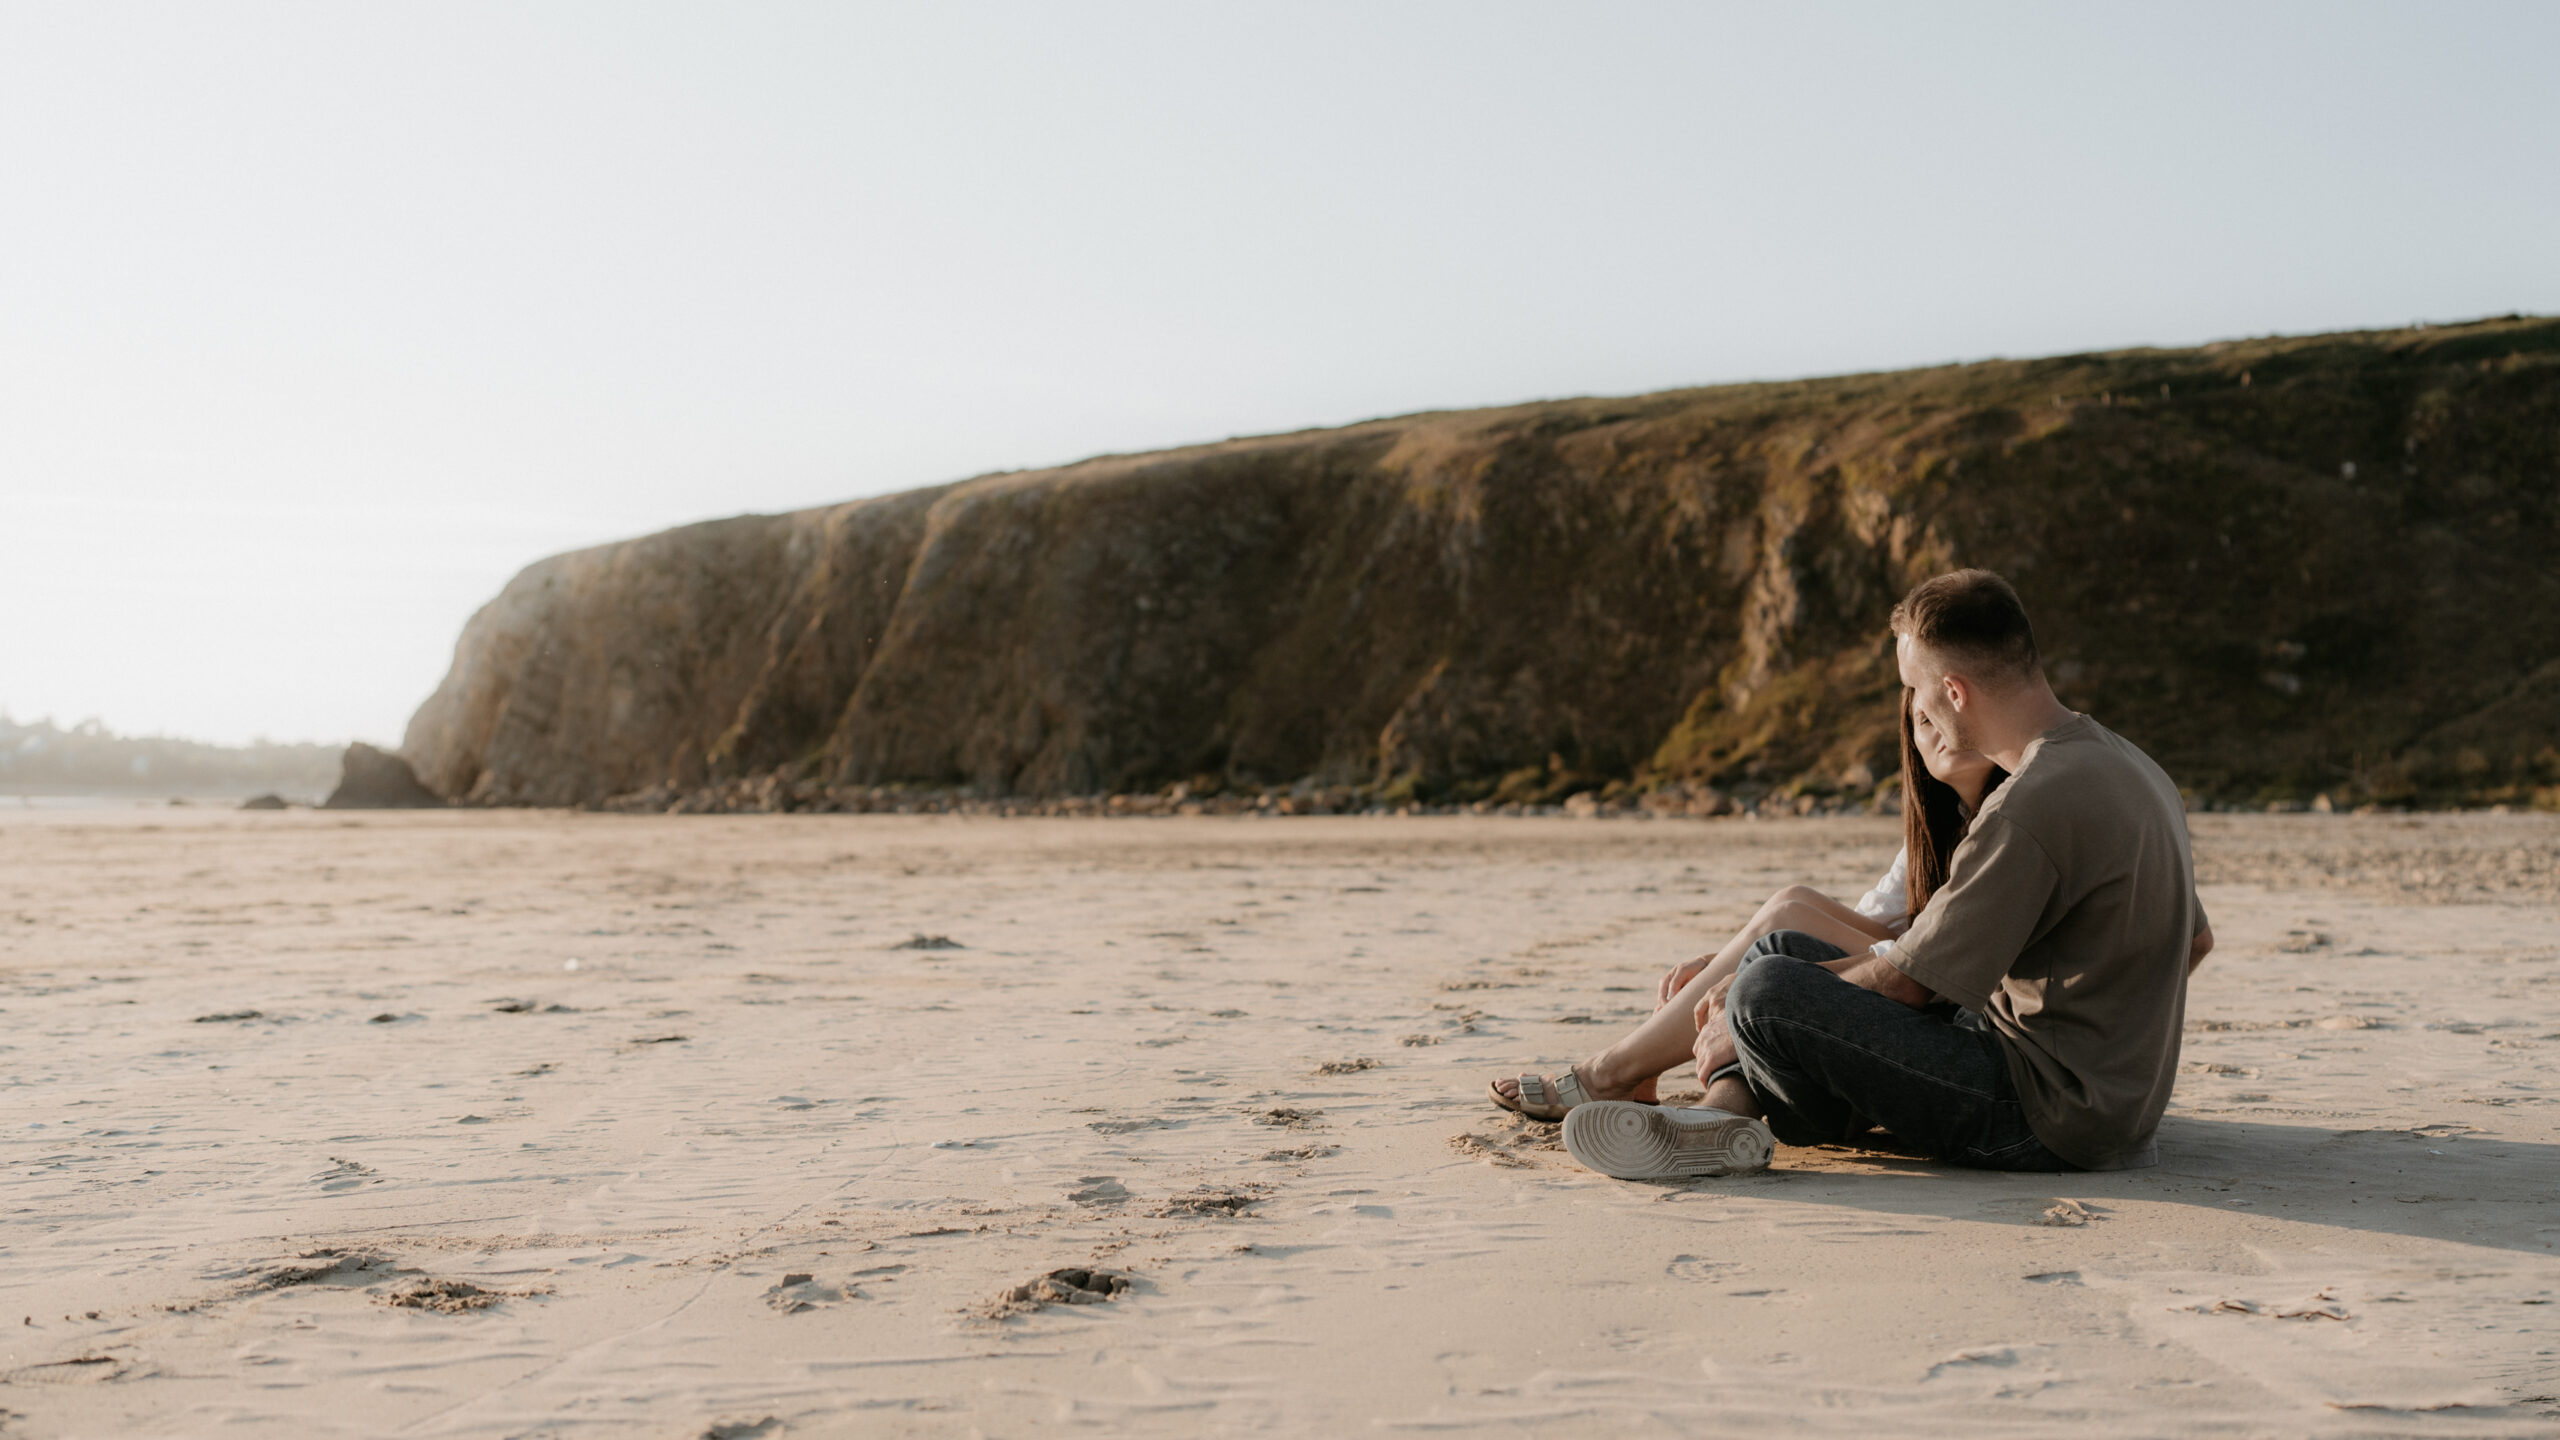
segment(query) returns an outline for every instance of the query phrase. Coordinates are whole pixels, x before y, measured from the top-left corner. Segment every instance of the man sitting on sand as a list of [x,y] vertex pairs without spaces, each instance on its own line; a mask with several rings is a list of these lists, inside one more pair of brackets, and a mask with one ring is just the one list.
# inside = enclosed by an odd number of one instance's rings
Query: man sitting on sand
[[2212,943],[2195,887],[2182,798],[2167,776],[2139,748],[2058,702],[2043,675],[2028,618],[2013,588],[1988,571],[1962,570],[1917,585],[1892,612],[1899,668],[1915,714],[1957,747],[1986,755],[2011,777],[1986,797],[1951,862],[1949,880],[1897,942],[1856,953],[1799,931],[1773,932],[1750,947],[1738,969],[1703,1000],[1696,1050],[1705,1108],[1674,1109],[1627,1101],[1587,1101],[1564,1115],[1565,1145],[1584,1166],[1624,1179],[1711,1175],[1765,1166],[1775,1139],[1798,1145],[1843,1143],[1880,1124],[1902,1142],[1956,1163],[2003,1170],[2119,1169],[2157,1164],[2155,1133],[2176,1076],[2188,976]]

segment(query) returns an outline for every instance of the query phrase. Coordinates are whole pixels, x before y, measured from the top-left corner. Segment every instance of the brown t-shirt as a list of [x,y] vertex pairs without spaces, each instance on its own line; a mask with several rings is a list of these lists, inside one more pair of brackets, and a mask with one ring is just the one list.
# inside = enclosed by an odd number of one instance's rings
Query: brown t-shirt
[[2196,892],[2182,797],[2163,771],[2139,749],[2083,714],[2055,727],[2027,746],[2019,769],[1987,799],[1950,861],[1950,880],[1915,920],[1889,960],[1918,983],[1987,1017],[2001,1040],[2029,1124],[2048,1149],[2086,1170],[2120,1169],[2157,1164],[2155,1133],[2173,1086],[2178,1062],[2191,943],[2206,923]]

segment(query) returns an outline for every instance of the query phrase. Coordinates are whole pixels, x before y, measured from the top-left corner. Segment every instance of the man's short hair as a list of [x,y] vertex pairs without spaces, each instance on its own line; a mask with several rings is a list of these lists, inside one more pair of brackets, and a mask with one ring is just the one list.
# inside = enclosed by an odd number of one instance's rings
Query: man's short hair
[[1958,668],[1972,668],[2024,678],[2035,673],[2040,658],[2029,620],[2015,589],[1999,575],[1983,569],[1964,569],[1932,577],[1913,587],[1892,611],[1891,630],[1957,662]]

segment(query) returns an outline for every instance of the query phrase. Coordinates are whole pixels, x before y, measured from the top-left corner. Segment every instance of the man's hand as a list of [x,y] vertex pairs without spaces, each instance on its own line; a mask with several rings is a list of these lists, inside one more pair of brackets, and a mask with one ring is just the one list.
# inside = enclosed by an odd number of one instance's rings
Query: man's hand
[[1709,988],[1695,1006],[1693,1019],[1697,1029],[1702,1032],[1719,1016],[1737,973],[1725,976]]
[[1869,953],[1842,957],[1825,965],[1845,980],[1913,1008],[1924,1008],[1937,998],[1934,992],[1914,980],[1888,959]]
[[1713,1001],[1700,1007],[1704,1018],[1692,1051],[1697,1059],[1697,1074],[1702,1086],[1709,1086],[1716,1071],[1735,1062],[1738,1057],[1722,1003],[1723,988],[1720,984]]
[[1670,1003],[1693,978],[1711,963],[1713,956],[1702,956],[1672,967],[1663,978],[1659,987],[1657,1007]]
[[2188,970],[2191,976],[2214,947],[2214,936],[2209,924],[2194,937],[2188,961]]

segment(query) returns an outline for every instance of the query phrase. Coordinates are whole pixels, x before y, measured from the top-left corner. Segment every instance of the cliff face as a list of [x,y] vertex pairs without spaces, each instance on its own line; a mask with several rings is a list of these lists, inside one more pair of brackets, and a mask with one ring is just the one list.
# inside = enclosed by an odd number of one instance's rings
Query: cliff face
[[1549,798],[1586,786],[1713,785],[1731,793],[1857,793],[1891,771],[1893,675],[1884,617],[1908,583],[1959,564],[2002,570],[2026,596],[2059,693],[2150,749],[2185,785],[2228,800],[2560,799],[2560,331],[2560,323],[2516,319],[2453,327],[2084,356],[1436,414],[1004,475],[801,513],[722,520],[545,560],[522,573],[466,627],[450,675],[412,721],[405,749],[430,788],[475,803],[567,804],[773,773],[821,787],[912,783],[1028,795],[1287,782],[1305,777],[1398,798]]

